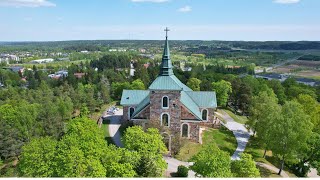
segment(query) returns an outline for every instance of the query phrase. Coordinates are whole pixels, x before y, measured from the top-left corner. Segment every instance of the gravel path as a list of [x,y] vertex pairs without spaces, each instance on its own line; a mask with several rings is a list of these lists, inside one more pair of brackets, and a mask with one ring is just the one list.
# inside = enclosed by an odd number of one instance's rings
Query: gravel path
[[120,121],[123,114],[123,110],[121,109],[118,111],[113,115],[108,115],[104,117],[108,117],[106,118],[110,119],[109,130],[109,134],[116,146],[121,147],[123,147],[123,143],[121,141],[121,137],[119,129],[121,125]]
[[242,153],[245,149],[247,143],[250,137],[250,134],[244,125],[234,121],[233,118],[228,115],[225,111],[221,110],[222,112],[223,113],[219,113],[217,112],[218,115],[223,118],[226,122],[227,123],[223,125],[231,131],[232,131],[236,138],[237,142],[238,145],[236,150],[232,156],[231,159],[234,160],[239,160],[240,158],[240,153]]
[[[267,164],[259,162],[256,162],[256,165],[263,167],[276,173],[280,172],[279,171],[279,169],[272,165]],[[285,178],[289,178],[289,176],[286,172],[282,170],[281,175],[281,176]]]
[[[164,158],[168,165],[168,167],[166,171],[166,176],[169,177],[170,177],[170,173],[174,173],[177,172],[177,169],[179,165],[183,165],[187,167],[188,167],[193,164],[191,163],[180,161],[174,158],[170,157],[168,157],[164,156]],[[190,170],[189,169],[188,176],[190,178],[195,178],[196,176],[195,177],[195,172]]]

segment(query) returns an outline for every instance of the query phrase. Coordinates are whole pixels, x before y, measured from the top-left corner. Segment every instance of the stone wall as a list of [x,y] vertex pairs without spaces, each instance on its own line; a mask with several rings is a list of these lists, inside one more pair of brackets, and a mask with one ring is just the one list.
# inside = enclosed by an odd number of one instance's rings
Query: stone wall
[[190,110],[188,110],[183,106],[185,105],[180,105],[182,106],[181,109],[181,119],[184,120],[193,120],[197,119],[193,114],[188,111]]
[[[171,145],[171,151],[174,153],[179,150],[180,147],[178,147],[180,143],[181,124],[180,119],[181,121],[181,114],[180,95],[180,91],[151,91],[150,96],[150,122],[149,126],[156,127],[158,128],[160,132],[165,132],[169,134],[172,138]],[[168,127],[161,126],[161,116],[163,113],[167,113],[169,115],[170,119],[170,126]],[[162,98],[166,95],[169,99],[169,108],[163,109],[162,106]]]

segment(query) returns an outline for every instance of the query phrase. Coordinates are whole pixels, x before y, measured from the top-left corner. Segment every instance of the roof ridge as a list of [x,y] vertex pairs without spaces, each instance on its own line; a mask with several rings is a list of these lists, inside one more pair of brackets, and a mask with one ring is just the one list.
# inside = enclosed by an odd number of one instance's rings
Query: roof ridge
[[[193,100],[194,99],[190,96],[189,95],[187,92],[189,92],[187,91],[184,91],[189,97],[198,107],[199,108],[200,108],[199,104]],[[193,91],[189,91],[190,92],[195,92]]]

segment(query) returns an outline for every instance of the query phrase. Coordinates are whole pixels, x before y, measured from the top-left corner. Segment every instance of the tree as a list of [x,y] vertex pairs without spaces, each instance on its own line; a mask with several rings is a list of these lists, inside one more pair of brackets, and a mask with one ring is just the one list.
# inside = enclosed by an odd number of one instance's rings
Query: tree
[[162,153],[166,152],[167,150],[163,141],[162,142],[162,137],[159,133],[158,129],[154,128],[148,128],[146,132],[144,132],[141,126],[134,126],[126,129],[125,133],[123,137],[124,146],[130,151],[134,151],[138,152],[141,158],[137,166],[134,167],[138,175],[144,177],[161,177],[167,167],[167,165],[162,156]]
[[22,177],[54,177],[55,175],[56,163],[54,159],[55,157],[57,141],[51,138],[47,137],[43,137],[41,138],[36,138],[34,139],[29,143],[24,146],[23,146],[19,164],[18,168]]
[[[162,136],[159,133],[158,129],[154,128],[148,128],[146,132],[144,132],[141,126],[134,126],[126,129],[125,133],[122,139],[123,139],[124,144],[125,148],[139,152],[143,153],[147,152],[156,153],[164,153],[168,150],[162,140]],[[139,141],[136,140],[139,139]]]
[[318,101],[309,95],[305,94],[300,94],[299,96],[298,94],[297,100],[302,106],[303,107],[303,111],[310,116],[311,122],[313,123],[314,127],[314,131],[320,133],[320,104],[317,102]]
[[298,153],[301,148],[307,146],[307,140],[310,136],[312,131],[312,124],[308,115],[303,112],[303,108],[298,102],[292,101],[288,101],[290,102],[286,102],[282,108],[281,117],[280,119],[272,124],[273,128],[270,129],[273,130],[269,133],[273,135],[271,141],[271,149],[274,154],[278,156],[281,160],[281,166],[278,174],[280,175],[284,165],[285,160],[294,159]]
[[143,82],[141,81],[143,80],[137,79],[133,81],[131,85],[132,89],[135,90],[145,90],[145,86]]
[[111,85],[111,90],[112,98],[116,99],[120,99],[121,97],[122,92],[124,89],[129,90],[133,89],[132,88],[132,87],[129,82],[119,83],[121,82],[113,82]]
[[284,104],[286,99],[285,90],[285,89],[282,85],[280,81],[273,79],[271,81],[267,81],[267,85],[271,88],[272,88],[278,99],[280,104]]
[[230,93],[232,93],[232,88],[231,83],[223,80],[222,80],[218,82],[213,82],[212,84],[213,88],[213,92],[214,91],[216,92],[217,100],[219,106],[226,106],[227,104]]
[[299,158],[299,162],[292,165],[294,170],[295,170],[295,174],[297,174],[302,177],[306,177],[306,176],[310,169],[310,167],[316,168],[319,173],[320,171],[320,160],[319,162],[320,156],[320,150],[319,152],[320,146],[320,134],[313,132],[309,139],[308,137],[307,144],[307,146],[303,147],[299,152],[298,156]]
[[271,132],[272,132],[272,123],[278,121],[281,114],[281,108],[279,104],[278,106],[278,101],[274,93],[273,93],[271,89],[270,91],[266,91],[260,92],[258,96],[253,97],[251,106],[250,106],[249,110],[249,114],[250,114],[248,122],[246,123],[249,127],[249,128],[253,130],[254,134],[257,133],[257,138],[259,143],[265,150],[263,157],[265,157],[267,149],[270,148],[270,141],[273,135]]
[[231,170],[235,177],[244,177],[249,178],[247,177],[253,178],[260,177],[260,173],[255,164],[255,163],[250,154],[242,153],[240,157],[240,160],[235,160],[231,162]]
[[124,148],[118,148],[113,145],[109,145],[105,150],[103,155],[102,156],[102,163],[104,166],[106,170],[106,176],[109,177],[133,177],[137,176],[135,169],[137,167],[140,160],[140,156],[138,152],[134,151],[130,151]]
[[195,163],[189,168],[194,171],[195,171],[197,175],[201,175],[203,177],[232,177],[231,168],[231,160],[229,155],[230,154],[219,149],[216,145],[212,144],[208,144],[210,145],[205,145],[199,152],[199,153],[193,156],[190,161],[192,161]]
[[201,80],[200,80],[196,78],[190,78],[187,83],[188,88],[189,87],[194,91],[200,91],[200,88]]
[[70,119],[73,111],[73,104],[70,98],[68,97],[62,98],[64,97],[59,97],[57,101],[58,105],[58,111],[60,115],[62,120],[66,119]]
[[101,158],[105,148],[107,144],[106,144],[102,130],[98,128],[95,122],[85,117],[80,118],[76,118],[69,122],[65,134],[58,144],[56,156],[57,166],[57,176],[62,177],[106,177],[106,170],[101,162]]

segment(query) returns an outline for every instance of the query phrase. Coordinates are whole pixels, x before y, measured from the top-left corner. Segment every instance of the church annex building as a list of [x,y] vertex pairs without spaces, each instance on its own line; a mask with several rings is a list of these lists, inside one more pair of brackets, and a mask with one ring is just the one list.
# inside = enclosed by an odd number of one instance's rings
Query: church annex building
[[[170,152],[177,152],[179,147],[180,139],[183,138],[188,139],[195,142],[202,143],[201,135],[205,127],[214,127],[221,122],[214,117],[214,113],[217,106],[216,95],[214,91],[194,91],[181,82],[173,73],[172,64],[170,57],[168,38],[166,33],[166,37],[160,72],[158,76],[149,87],[148,90],[123,90],[120,104],[123,106],[123,122],[130,121],[134,124],[143,126],[144,127],[155,127],[159,129]],[[168,32],[168,29],[164,30]]]

